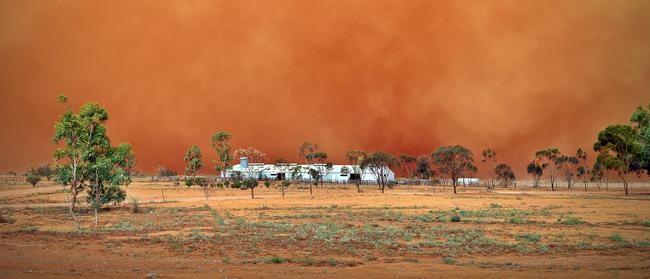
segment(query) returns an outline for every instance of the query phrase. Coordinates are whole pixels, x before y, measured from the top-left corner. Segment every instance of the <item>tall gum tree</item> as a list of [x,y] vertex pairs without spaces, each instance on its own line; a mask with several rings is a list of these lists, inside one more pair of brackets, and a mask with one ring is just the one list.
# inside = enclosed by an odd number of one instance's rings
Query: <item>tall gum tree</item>
[[53,154],[56,166],[55,180],[63,185],[69,186],[68,194],[69,212],[77,229],[81,228],[75,212],[77,197],[80,191],[87,188],[90,195],[89,200],[95,211],[95,223],[98,224],[98,211],[102,204],[115,200],[122,201],[125,193],[118,186],[130,183],[131,168],[135,163],[135,157],[129,144],[123,144],[116,147],[112,147],[106,133],[105,123],[108,119],[108,113],[104,108],[95,103],[87,103],[80,108],[78,113],[74,113],[71,107],[67,105],[67,96],[61,95],[56,99],[68,108],[55,124],[55,131],[52,141],[59,146]]
[[363,159],[360,166],[363,169],[368,169],[375,177],[378,185],[381,191],[381,193],[385,193],[385,188],[388,183],[388,175],[391,168],[398,167],[400,166],[400,162],[397,158],[390,154],[382,152],[376,152],[371,154],[370,154]]
[[454,193],[457,193],[457,189],[458,179],[465,174],[476,173],[477,169],[474,163],[472,152],[468,149],[459,145],[447,146],[441,147],[434,151],[431,156],[433,161],[439,168],[441,172],[451,177]]

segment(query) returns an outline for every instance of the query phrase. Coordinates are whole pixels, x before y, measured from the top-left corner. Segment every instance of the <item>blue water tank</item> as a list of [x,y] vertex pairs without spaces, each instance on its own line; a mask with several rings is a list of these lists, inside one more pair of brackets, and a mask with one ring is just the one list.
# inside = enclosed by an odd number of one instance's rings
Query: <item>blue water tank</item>
[[248,158],[246,157],[241,157],[240,160],[240,166],[243,168],[247,168],[248,166]]

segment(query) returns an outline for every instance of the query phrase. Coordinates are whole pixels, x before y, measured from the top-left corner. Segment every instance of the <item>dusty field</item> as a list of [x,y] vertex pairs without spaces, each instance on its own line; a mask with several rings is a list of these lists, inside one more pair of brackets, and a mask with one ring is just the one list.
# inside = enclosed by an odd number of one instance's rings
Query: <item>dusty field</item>
[[233,190],[214,190],[209,201],[205,201],[201,190],[166,184],[137,183],[128,187],[128,196],[139,198],[141,213],[133,213],[130,205],[114,206],[102,211],[99,226],[92,226],[93,216],[87,208],[81,207],[82,231],[75,231],[65,205],[65,197],[59,185],[46,185],[35,188],[20,185],[0,186],[0,209],[6,221],[0,227],[0,278],[18,278],[39,276],[55,278],[80,277],[112,277],[142,278],[153,271],[160,278],[298,278],[435,278],[439,277],[490,278],[515,277],[519,278],[562,277],[585,278],[648,278],[650,273],[650,195],[636,188],[627,198],[621,191],[563,191],[499,190],[490,192],[480,189],[469,189],[454,195],[448,190],[415,187],[388,190],[384,195],[369,185],[360,195],[353,186],[327,186],[315,189],[313,198],[307,190],[291,189],[283,199],[278,189],[261,187],[255,191],[256,199],[250,200],[250,191]]

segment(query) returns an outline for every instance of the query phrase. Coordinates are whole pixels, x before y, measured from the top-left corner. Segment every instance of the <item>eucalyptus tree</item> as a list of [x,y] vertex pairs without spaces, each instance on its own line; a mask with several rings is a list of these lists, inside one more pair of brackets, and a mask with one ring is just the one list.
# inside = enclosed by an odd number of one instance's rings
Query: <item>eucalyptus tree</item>
[[531,161],[527,166],[527,173],[533,176],[533,187],[535,188],[539,187],[539,182],[543,174],[544,170],[543,166],[536,160]]
[[597,186],[600,190],[600,185],[605,175],[605,170],[603,164],[598,160],[596,160],[593,165],[590,171],[589,170],[590,177],[590,181],[592,182],[597,182]]
[[494,173],[497,179],[501,181],[503,185],[507,188],[516,178],[514,173],[511,168],[511,167],[506,164],[503,163],[498,165],[494,168]]
[[54,175],[54,171],[52,167],[48,164],[43,164],[45,165],[42,165],[33,170],[34,173],[42,177],[44,177],[49,181],[52,177]]
[[555,148],[546,149],[540,150],[535,153],[535,157],[543,170],[549,169],[549,175],[552,191],[554,191],[555,181],[556,177],[555,176],[555,172],[558,168],[558,159],[561,155],[559,149]]
[[629,192],[628,187],[629,173],[640,173],[643,159],[642,156],[644,146],[640,140],[638,130],[628,125],[612,125],[605,128],[603,131],[599,132],[597,140],[594,145],[594,150],[600,153],[598,158],[603,165],[608,169],[615,171],[623,181],[624,189],[626,196]]
[[458,179],[464,175],[470,173],[476,173],[478,168],[474,165],[473,154],[469,149],[459,145],[447,146],[441,147],[434,151],[431,156],[435,164],[439,167],[441,172],[447,175],[451,178],[454,191],[454,193],[457,193],[457,189]]
[[279,186],[281,190],[282,196],[283,197],[285,197],[285,190],[288,189],[291,184],[290,181],[286,180],[285,180],[281,182]]
[[209,194],[209,184],[205,179],[201,177],[197,177],[198,172],[203,166],[202,157],[202,153],[200,149],[197,145],[192,145],[186,152],[184,158],[186,164],[185,171],[185,175],[191,177],[189,178],[186,177],[185,184],[189,187],[196,185],[200,186],[203,190],[205,199],[208,200]]
[[646,109],[642,107],[638,107],[636,111],[633,114],[630,120],[634,129],[635,129],[637,133],[636,138],[640,145],[638,153],[636,156],[637,158],[632,166],[633,170],[638,173],[645,171],[650,176],[650,103]]
[[313,195],[313,187],[311,186],[319,185],[319,181],[322,185],[322,181],[327,167],[328,166],[324,163],[328,156],[326,152],[313,152],[305,155],[305,159],[307,160],[307,163],[311,165],[308,171],[310,176],[312,180],[312,183],[310,183],[310,194]]
[[360,184],[363,177],[363,169],[359,166],[363,160],[367,156],[366,152],[359,150],[351,150],[346,152],[345,156],[348,163],[352,166],[352,170],[354,174],[358,175],[358,178],[353,180],[357,188],[358,193],[361,193]]
[[219,161],[217,165],[215,166],[215,170],[219,172],[221,177],[225,177],[225,173],[230,165],[233,159],[231,152],[231,146],[230,144],[231,134],[226,131],[221,130],[215,133],[210,137],[210,141],[211,145],[215,151]]
[[317,143],[305,142],[298,146],[297,152],[299,160],[300,160],[305,163],[308,163],[308,157],[307,159],[308,154],[317,152],[319,150],[319,146]]
[[412,173],[411,169],[412,165],[416,163],[417,158],[414,156],[406,154],[400,154],[399,158],[401,165],[407,173],[408,179],[412,179]]
[[[135,163],[135,157],[129,144],[121,144],[116,147],[112,146],[106,132],[105,124],[108,119],[108,113],[104,108],[95,103],[87,103],[80,108],[76,114],[69,105],[66,111],[55,124],[54,143],[59,145],[53,156],[55,160],[55,180],[65,186],[69,186],[68,197],[69,205],[69,212],[78,230],[80,226],[75,213],[75,209],[78,193],[87,188],[89,195],[88,199],[95,211],[95,223],[98,224],[98,211],[103,204],[110,202],[120,202],[124,200],[125,193],[119,186],[128,184],[131,180],[132,167]],[[57,98],[60,103],[67,105],[67,97],[62,95]]]
[[382,193],[385,193],[385,188],[388,183],[388,177],[391,168],[398,167],[400,166],[400,162],[397,158],[390,154],[382,152],[376,152],[370,154],[364,158],[361,162],[360,167],[363,169],[368,169],[375,177],[378,185]]
[[494,183],[495,175],[493,174],[496,170],[495,165],[497,161],[497,154],[495,150],[490,148],[486,148],[488,149],[483,150],[481,154],[482,156],[481,162],[487,165],[488,170],[492,170],[492,172],[490,175],[490,184],[494,189]]
[[433,172],[431,166],[429,158],[425,155],[424,155],[417,157],[416,168],[416,172],[419,178],[422,179],[429,179],[433,176]]
[[86,174],[91,186],[87,191],[87,200],[95,212],[95,225],[98,225],[98,212],[104,204],[115,203],[119,203],[125,200],[126,192],[119,186],[128,185],[132,182],[131,176],[135,162],[135,155],[130,144],[121,144],[116,147],[112,147],[108,142],[104,149],[95,149],[93,155],[94,161],[89,165]]
[[587,154],[583,149],[579,148],[576,152],[576,156],[574,156],[578,159],[578,163],[577,174],[578,179],[582,179],[584,184],[584,190],[587,191],[587,180],[590,170],[588,169],[587,162],[588,155]]
[[196,145],[192,145],[186,152],[184,156],[184,160],[186,164],[185,169],[185,175],[196,176],[199,170],[203,167],[203,163],[201,159],[202,155],[200,148]]
[[570,189],[572,188],[576,181],[574,178],[579,161],[577,157],[573,156],[561,155],[556,159],[556,164],[558,169],[564,176],[565,180],[567,183],[567,188]]

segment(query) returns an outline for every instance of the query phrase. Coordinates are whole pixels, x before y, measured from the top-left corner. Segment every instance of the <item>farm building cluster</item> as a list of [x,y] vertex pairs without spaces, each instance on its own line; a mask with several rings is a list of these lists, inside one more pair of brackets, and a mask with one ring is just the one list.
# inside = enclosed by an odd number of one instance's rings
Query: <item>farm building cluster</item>
[[[263,180],[304,180],[306,181],[313,180],[310,170],[316,170],[322,177],[322,181],[333,183],[345,183],[357,181],[374,183],[377,179],[377,175],[368,169],[362,169],[357,165],[313,164],[281,163],[276,164],[256,163],[249,163],[247,157],[241,157],[240,163],[229,168],[223,175],[228,178],[233,178],[237,177],[246,178],[251,178]],[[395,173],[387,168],[383,171],[385,181],[395,181]]]

